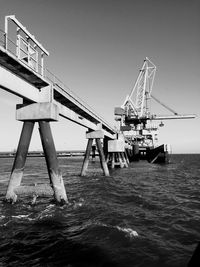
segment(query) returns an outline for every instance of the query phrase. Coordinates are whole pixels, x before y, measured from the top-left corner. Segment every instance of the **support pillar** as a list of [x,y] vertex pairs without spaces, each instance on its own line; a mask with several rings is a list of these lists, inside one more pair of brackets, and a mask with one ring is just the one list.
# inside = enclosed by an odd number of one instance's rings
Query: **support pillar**
[[128,149],[125,149],[124,154],[127,164],[131,163],[130,162],[128,156],[128,152],[127,154]]
[[88,140],[88,142],[84,159],[81,172],[81,176],[85,176],[88,167],[90,154],[92,146],[93,140],[95,139],[99,154],[100,162],[103,172],[105,176],[109,176],[109,172],[105,158],[104,151],[103,153],[103,148],[100,140],[104,138],[104,134],[102,130],[97,130],[95,131],[90,131],[86,133],[86,137]]
[[96,145],[92,145],[92,162],[95,162],[96,152]]
[[114,140],[109,140],[108,143],[108,151],[107,162],[109,166],[111,166],[112,169],[116,167],[121,167],[119,168],[128,167],[128,162],[129,164],[128,158],[126,154],[125,147],[125,143],[123,139],[118,139]]
[[122,161],[124,165],[124,167],[128,167],[128,161],[126,159],[125,152],[121,152],[120,154],[121,154]]
[[54,193],[54,196],[57,202],[62,203],[64,203],[69,202],[68,201],[63,180],[62,175],[59,169],[58,165],[58,161],[54,143],[53,139],[49,122],[45,121],[39,121],[39,130],[41,138],[43,148],[47,166],[48,171],[51,185],[52,185]]
[[6,200],[13,203],[17,201],[17,196],[14,191],[16,187],[20,186],[23,175],[24,169],[25,164],[29,146],[34,126],[34,122],[32,121],[25,121],[23,125],[23,126],[18,146],[13,166],[11,173],[9,184],[7,190],[6,196]]
[[90,152],[92,147],[93,139],[91,138],[89,139],[88,140],[88,141],[85,155],[83,163],[81,172],[81,176],[85,176],[86,175],[86,171],[88,167],[89,162]]
[[[24,195],[33,197],[33,203],[35,203],[37,196],[49,196],[54,195],[56,201],[60,203],[64,203],[68,202],[63,180],[62,175],[59,169],[57,156],[53,139],[50,127],[50,121],[57,121],[59,116],[59,110],[57,105],[53,103],[46,102],[42,103],[31,103],[24,101],[24,104],[17,105],[16,116],[17,120],[24,122],[22,131],[15,159],[13,166],[9,183],[5,199],[13,203],[17,201],[17,195]],[[39,130],[45,157],[50,181],[50,185],[28,186],[20,186],[23,174],[26,159],[34,125],[35,121],[39,123]]]
[[100,138],[96,138],[96,142],[99,154],[100,160],[101,165],[105,176],[109,176],[109,172],[107,164],[105,158],[103,150],[101,143]]
[[108,143],[109,139],[106,135],[103,140],[103,149],[106,160],[107,159],[108,153]]

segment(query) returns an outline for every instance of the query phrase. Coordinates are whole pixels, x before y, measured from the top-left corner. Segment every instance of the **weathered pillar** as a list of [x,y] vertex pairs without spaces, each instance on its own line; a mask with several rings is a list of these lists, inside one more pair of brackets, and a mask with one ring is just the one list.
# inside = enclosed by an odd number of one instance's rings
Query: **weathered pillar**
[[12,202],[12,203],[16,202],[17,198],[17,196],[14,191],[16,187],[18,187],[21,183],[22,178],[23,176],[24,168],[28,151],[29,146],[34,126],[34,122],[32,121],[25,121],[23,125],[23,126],[18,146],[13,166],[7,191],[6,196],[6,200]]
[[96,138],[96,142],[99,154],[100,160],[101,165],[105,176],[109,176],[109,172],[107,164],[105,158],[103,150],[101,143],[100,138]]
[[45,121],[39,121],[39,130],[41,138],[43,148],[47,166],[48,171],[51,185],[52,185],[56,201],[60,203],[68,202],[68,201],[63,180],[62,175],[59,169],[57,156],[53,139],[51,131],[49,122]]
[[[34,104],[26,103],[17,105],[16,118],[20,121],[24,121],[24,125],[20,139],[16,156],[6,196],[6,199],[15,202],[17,199],[17,195],[23,195],[32,196],[35,203],[37,196],[49,196],[54,195],[55,199],[60,203],[64,203],[68,202],[63,181],[61,173],[58,166],[58,162],[56,152],[52,135],[49,122],[52,121],[57,121],[59,116],[59,111],[57,106],[54,103],[44,102],[42,103],[32,103]],[[27,186],[20,186],[21,181],[23,173],[25,162],[27,155],[33,129],[34,122],[39,122],[39,129],[45,157],[50,180],[51,188],[49,185]]]
[[85,176],[86,174],[87,168],[88,168],[90,153],[92,147],[93,139],[91,138],[89,139],[88,140],[88,141],[85,155],[83,163],[81,172],[81,176]]

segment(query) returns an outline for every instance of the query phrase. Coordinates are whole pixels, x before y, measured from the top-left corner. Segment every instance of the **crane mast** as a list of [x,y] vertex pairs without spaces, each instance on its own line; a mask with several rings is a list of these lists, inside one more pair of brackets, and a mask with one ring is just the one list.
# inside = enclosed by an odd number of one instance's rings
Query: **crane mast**
[[156,66],[147,58],[145,58],[144,62],[134,86],[130,93],[126,98],[122,106],[123,110],[124,108],[127,114],[135,116],[138,118],[146,116],[148,116],[148,109],[147,102],[151,94],[152,89],[155,75],[156,71]]

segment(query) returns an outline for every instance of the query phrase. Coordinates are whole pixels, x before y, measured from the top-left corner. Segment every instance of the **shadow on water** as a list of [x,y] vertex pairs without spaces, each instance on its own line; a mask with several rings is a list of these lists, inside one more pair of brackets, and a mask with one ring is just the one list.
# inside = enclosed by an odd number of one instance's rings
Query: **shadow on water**
[[[100,267],[120,267],[102,247],[92,244],[84,244],[84,242],[75,241],[74,239],[67,235],[67,226],[57,219],[45,218],[28,225],[24,230],[24,224],[18,225],[18,230],[7,238],[7,242],[1,245],[0,256],[0,261],[3,265],[2,266],[54,266],[81,267],[99,266]],[[77,236],[82,234],[84,230],[76,231]],[[15,225],[10,225],[11,229]]]

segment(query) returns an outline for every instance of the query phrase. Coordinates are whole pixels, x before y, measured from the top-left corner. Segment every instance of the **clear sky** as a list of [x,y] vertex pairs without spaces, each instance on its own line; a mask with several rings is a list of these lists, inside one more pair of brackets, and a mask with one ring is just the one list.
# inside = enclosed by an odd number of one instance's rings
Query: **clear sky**
[[[110,123],[114,126],[114,107],[121,105],[132,87],[145,57],[149,57],[157,67],[157,71],[153,91],[155,96],[179,113],[186,114],[196,114],[200,117],[200,90],[199,86],[200,68],[200,0],[89,0],[0,0],[0,28],[4,29],[4,15],[14,15],[38,40],[50,53],[45,65],[54,73],[80,97],[91,106]],[[160,142],[172,144],[173,153],[200,153],[200,118],[190,120],[165,121],[165,126],[160,130],[159,137]],[[1,123],[0,140],[0,151],[13,150],[17,145],[21,129],[22,123],[15,120],[15,103],[21,103],[20,99],[0,89],[0,119]],[[84,149],[86,145],[85,133],[86,129],[63,119],[56,123],[52,123],[52,129],[57,149],[61,150],[76,149]],[[36,127],[30,149],[41,149],[41,144]],[[152,113],[163,114],[169,114],[167,110],[152,105]]]

